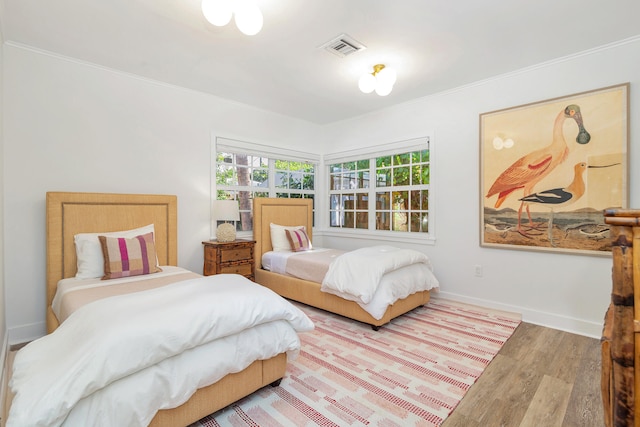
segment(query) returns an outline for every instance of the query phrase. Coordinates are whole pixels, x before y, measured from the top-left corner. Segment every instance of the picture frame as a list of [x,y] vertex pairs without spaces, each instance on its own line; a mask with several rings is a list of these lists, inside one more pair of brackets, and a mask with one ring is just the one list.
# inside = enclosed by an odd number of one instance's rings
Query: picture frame
[[629,82],[589,91],[480,114],[480,245],[486,247],[592,255],[611,256],[611,247],[608,225],[604,223],[604,208],[628,208]]

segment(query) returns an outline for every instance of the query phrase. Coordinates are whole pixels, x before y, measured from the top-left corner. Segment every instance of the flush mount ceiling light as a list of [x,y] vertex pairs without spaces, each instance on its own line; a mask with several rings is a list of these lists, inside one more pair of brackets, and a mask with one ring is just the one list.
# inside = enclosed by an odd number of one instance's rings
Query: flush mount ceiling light
[[232,17],[235,17],[235,21],[236,25],[241,32],[247,35],[255,35],[262,29],[263,23],[263,16],[255,0],[202,0],[202,11],[207,21],[216,26],[225,26],[230,22]]
[[373,67],[373,73],[365,73],[359,80],[358,86],[360,90],[365,93],[370,93],[375,90],[376,93],[381,96],[386,96],[391,92],[396,81],[396,72],[393,68],[387,67],[382,64],[378,64]]

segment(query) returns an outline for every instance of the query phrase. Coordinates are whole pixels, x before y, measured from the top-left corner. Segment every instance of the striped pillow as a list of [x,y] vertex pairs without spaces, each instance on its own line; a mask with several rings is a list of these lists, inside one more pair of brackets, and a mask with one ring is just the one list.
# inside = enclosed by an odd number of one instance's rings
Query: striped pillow
[[307,234],[304,228],[298,229],[285,229],[285,232],[290,245],[292,251],[303,251],[311,249],[311,243]]
[[153,273],[163,271],[158,267],[153,232],[148,233],[131,238],[118,237],[98,236],[102,248],[104,259],[104,275],[101,280],[113,279]]

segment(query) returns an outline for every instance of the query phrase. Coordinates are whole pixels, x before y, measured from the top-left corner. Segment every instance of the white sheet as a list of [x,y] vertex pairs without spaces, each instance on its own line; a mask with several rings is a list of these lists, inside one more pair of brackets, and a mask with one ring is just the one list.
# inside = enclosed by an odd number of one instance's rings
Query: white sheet
[[[313,330],[313,324],[300,310],[273,292],[238,275],[213,275],[138,293],[116,296],[93,302],[77,310],[54,332],[27,345],[16,354],[10,387],[15,394],[6,426],[59,426],[77,405],[80,422],[66,425],[95,425],[95,417],[110,411],[123,422],[115,421],[107,425],[147,425],[159,407],[148,407],[136,393],[168,392],[171,398],[154,396],[147,399],[155,404],[162,399],[162,407],[174,407],[182,403],[200,386],[196,369],[191,382],[174,375],[172,371],[191,364],[190,357],[208,357],[214,350],[206,346],[197,350],[187,351],[225,337],[232,341],[231,336],[251,327],[275,322],[286,325],[297,341],[289,350],[294,355],[299,346],[295,332]],[[112,384],[124,384],[119,381],[161,382],[162,387],[132,387],[135,413],[127,413],[117,405],[112,406],[100,397]],[[155,375],[158,370],[176,379],[171,385]],[[236,350],[231,359],[243,352]],[[133,380],[128,376],[141,376]]]
[[303,255],[310,252],[320,252],[330,250],[325,248],[313,248],[312,250],[299,252],[287,251],[271,251],[265,252],[262,256],[262,268],[269,271],[280,274],[286,274],[286,263],[290,256]]
[[52,310],[59,320],[60,318],[60,311],[63,298],[67,293],[75,291],[103,286],[107,286],[133,282],[143,280],[147,280],[152,277],[170,276],[187,272],[188,270],[175,266],[161,266],[162,271],[148,275],[141,275],[116,279],[104,280],[100,278],[94,278],[84,279],[73,277],[60,280],[57,285],[56,290],[52,304]]
[[290,251],[267,251],[262,256],[262,268],[268,271],[280,274],[285,274],[285,270],[286,264],[287,259],[296,252]]
[[326,292],[335,294],[351,300],[366,304],[371,302],[383,276],[387,273],[409,265],[422,263],[431,269],[430,261],[426,255],[417,251],[384,245],[363,248],[348,252],[337,258],[331,263],[323,281],[321,289]]

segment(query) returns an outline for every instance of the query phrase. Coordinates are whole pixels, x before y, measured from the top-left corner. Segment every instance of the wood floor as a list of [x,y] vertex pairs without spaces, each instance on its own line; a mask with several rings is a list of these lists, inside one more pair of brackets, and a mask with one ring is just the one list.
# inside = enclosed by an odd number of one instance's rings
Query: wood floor
[[[599,340],[526,323],[522,323],[441,427],[604,427],[600,385],[601,360]],[[10,367],[16,351],[11,351],[8,362]],[[9,395],[5,408],[11,403]]]
[[517,329],[450,416],[443,423],[441,427],[604,427],[604,422],[600,387],[601,357],[599,340],[526,323],[522,323]]

